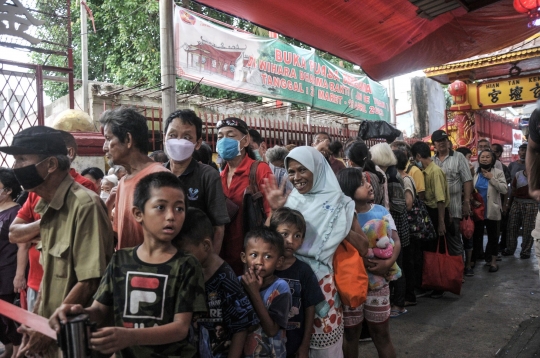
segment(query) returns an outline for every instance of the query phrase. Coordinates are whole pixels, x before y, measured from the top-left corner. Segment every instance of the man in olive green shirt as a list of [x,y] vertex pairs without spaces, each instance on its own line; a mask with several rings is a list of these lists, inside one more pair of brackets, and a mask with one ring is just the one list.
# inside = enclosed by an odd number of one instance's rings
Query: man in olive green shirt
[[[35,305],[37,313],[47,318],[63,303],[75,303],[86,305],[90,303],[113,252],[113,233],[106,209],[98,195],[75,182],[69,174],[70,164],[65,143],[59,131],[43,126],[37,126],[26,129],[15,135],[11,147],[0,147],[0,151],[13,155],[15,160],[14,171],[16,177],[25,190],[36,193],[41,199],[34,210],[41,215],[40,228],[41,242],[37,245],[41,252],[41,261],[44,271],[40,289]],[[22,330],[25,334],[18,354],[37,354],[47,357],[58,356],[56,342],[24,326]]]

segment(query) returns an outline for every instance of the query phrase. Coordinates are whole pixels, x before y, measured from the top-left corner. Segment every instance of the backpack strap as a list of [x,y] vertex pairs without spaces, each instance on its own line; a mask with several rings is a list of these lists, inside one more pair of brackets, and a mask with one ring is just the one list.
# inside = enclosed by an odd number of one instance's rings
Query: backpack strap
[[254,162],[253,162],[250,168],[249,181],[249,186],[252,196],[252,198],[254,201],[262,197],[262,193],[259,191],[257,183],[256,176],[257,171],[260,161],[256,161]]

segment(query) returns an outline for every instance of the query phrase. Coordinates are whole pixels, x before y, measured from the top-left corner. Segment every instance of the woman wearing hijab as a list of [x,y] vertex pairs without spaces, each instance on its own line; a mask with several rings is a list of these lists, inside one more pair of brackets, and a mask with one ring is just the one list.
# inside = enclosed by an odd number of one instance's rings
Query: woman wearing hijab
[[[473,183],[475,189],[481,196],[485,205],[484,220],[476,221],[473,237],[473,258],[475,258],[482,252],[484,228],[487,230],[488,241],[485,251],[485,256],[486,266],[490,266],[489,272],[498,272],[498,266],[496,262],[498,251],[498,241],[502,209],[501,200],[501,194],[506,194],[508,190],[504,173],[503,171],[494,167],[496,160],[495,154],[489,150],[483,150],[478,157],[479,166],[474,176]],[[474,208],[481,204],[471,200]]]
[[[322,154],[313,147],[299,147],[292,150],[285,160],[285,166],[294,189],[288,196],[271,181],[267,181],[264,187],[265,195],[273,212],[283,206],[300,211],[306,220],[306,232],[303,244],[296,252],[297,258],[309,264],[316,275],[326,300],[317,306],[310,348],[310,357],[328,357],[337,358],[342,357],[343,323],[341,304],[334,280],[333,256],[339,244],[346,238],[363,256],[367,253],[368,242],[355,217],[355,205],[351,198],[344,195],[330,166]],[[379,262],[372,262],[370,270],[384,272],[389,271]]]

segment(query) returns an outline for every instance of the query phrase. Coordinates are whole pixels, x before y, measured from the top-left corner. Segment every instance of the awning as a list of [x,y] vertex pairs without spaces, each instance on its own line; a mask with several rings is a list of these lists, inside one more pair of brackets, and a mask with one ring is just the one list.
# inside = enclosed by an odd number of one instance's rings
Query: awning
[[503,0],[493,3],[493,0],[435,0],[431,1],[403,0],[301,0],[288,1],[278,0],[197,0],[199,2],[297,40],[361,66],[372,79],[381,80],[414,71],[495,51],[522,41],[536,33],[539,29],[527,27],[528,19],[526,14],[520,14],[515,11],[511,0]]

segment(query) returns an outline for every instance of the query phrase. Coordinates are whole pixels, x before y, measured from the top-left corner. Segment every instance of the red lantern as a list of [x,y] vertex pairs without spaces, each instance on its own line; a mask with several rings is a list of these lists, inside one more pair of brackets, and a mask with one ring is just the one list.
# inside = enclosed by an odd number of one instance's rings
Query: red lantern
[[514,0],[513,4],[516,11],[520,13],[536,12],[540,6],[540,0]]
[[464,96],[467,92],[467,85],[463,82],[459,80],[455,80],[452,84],[449,85],[449,90],[448,90],[451,95],[455,97],[460,96]]

